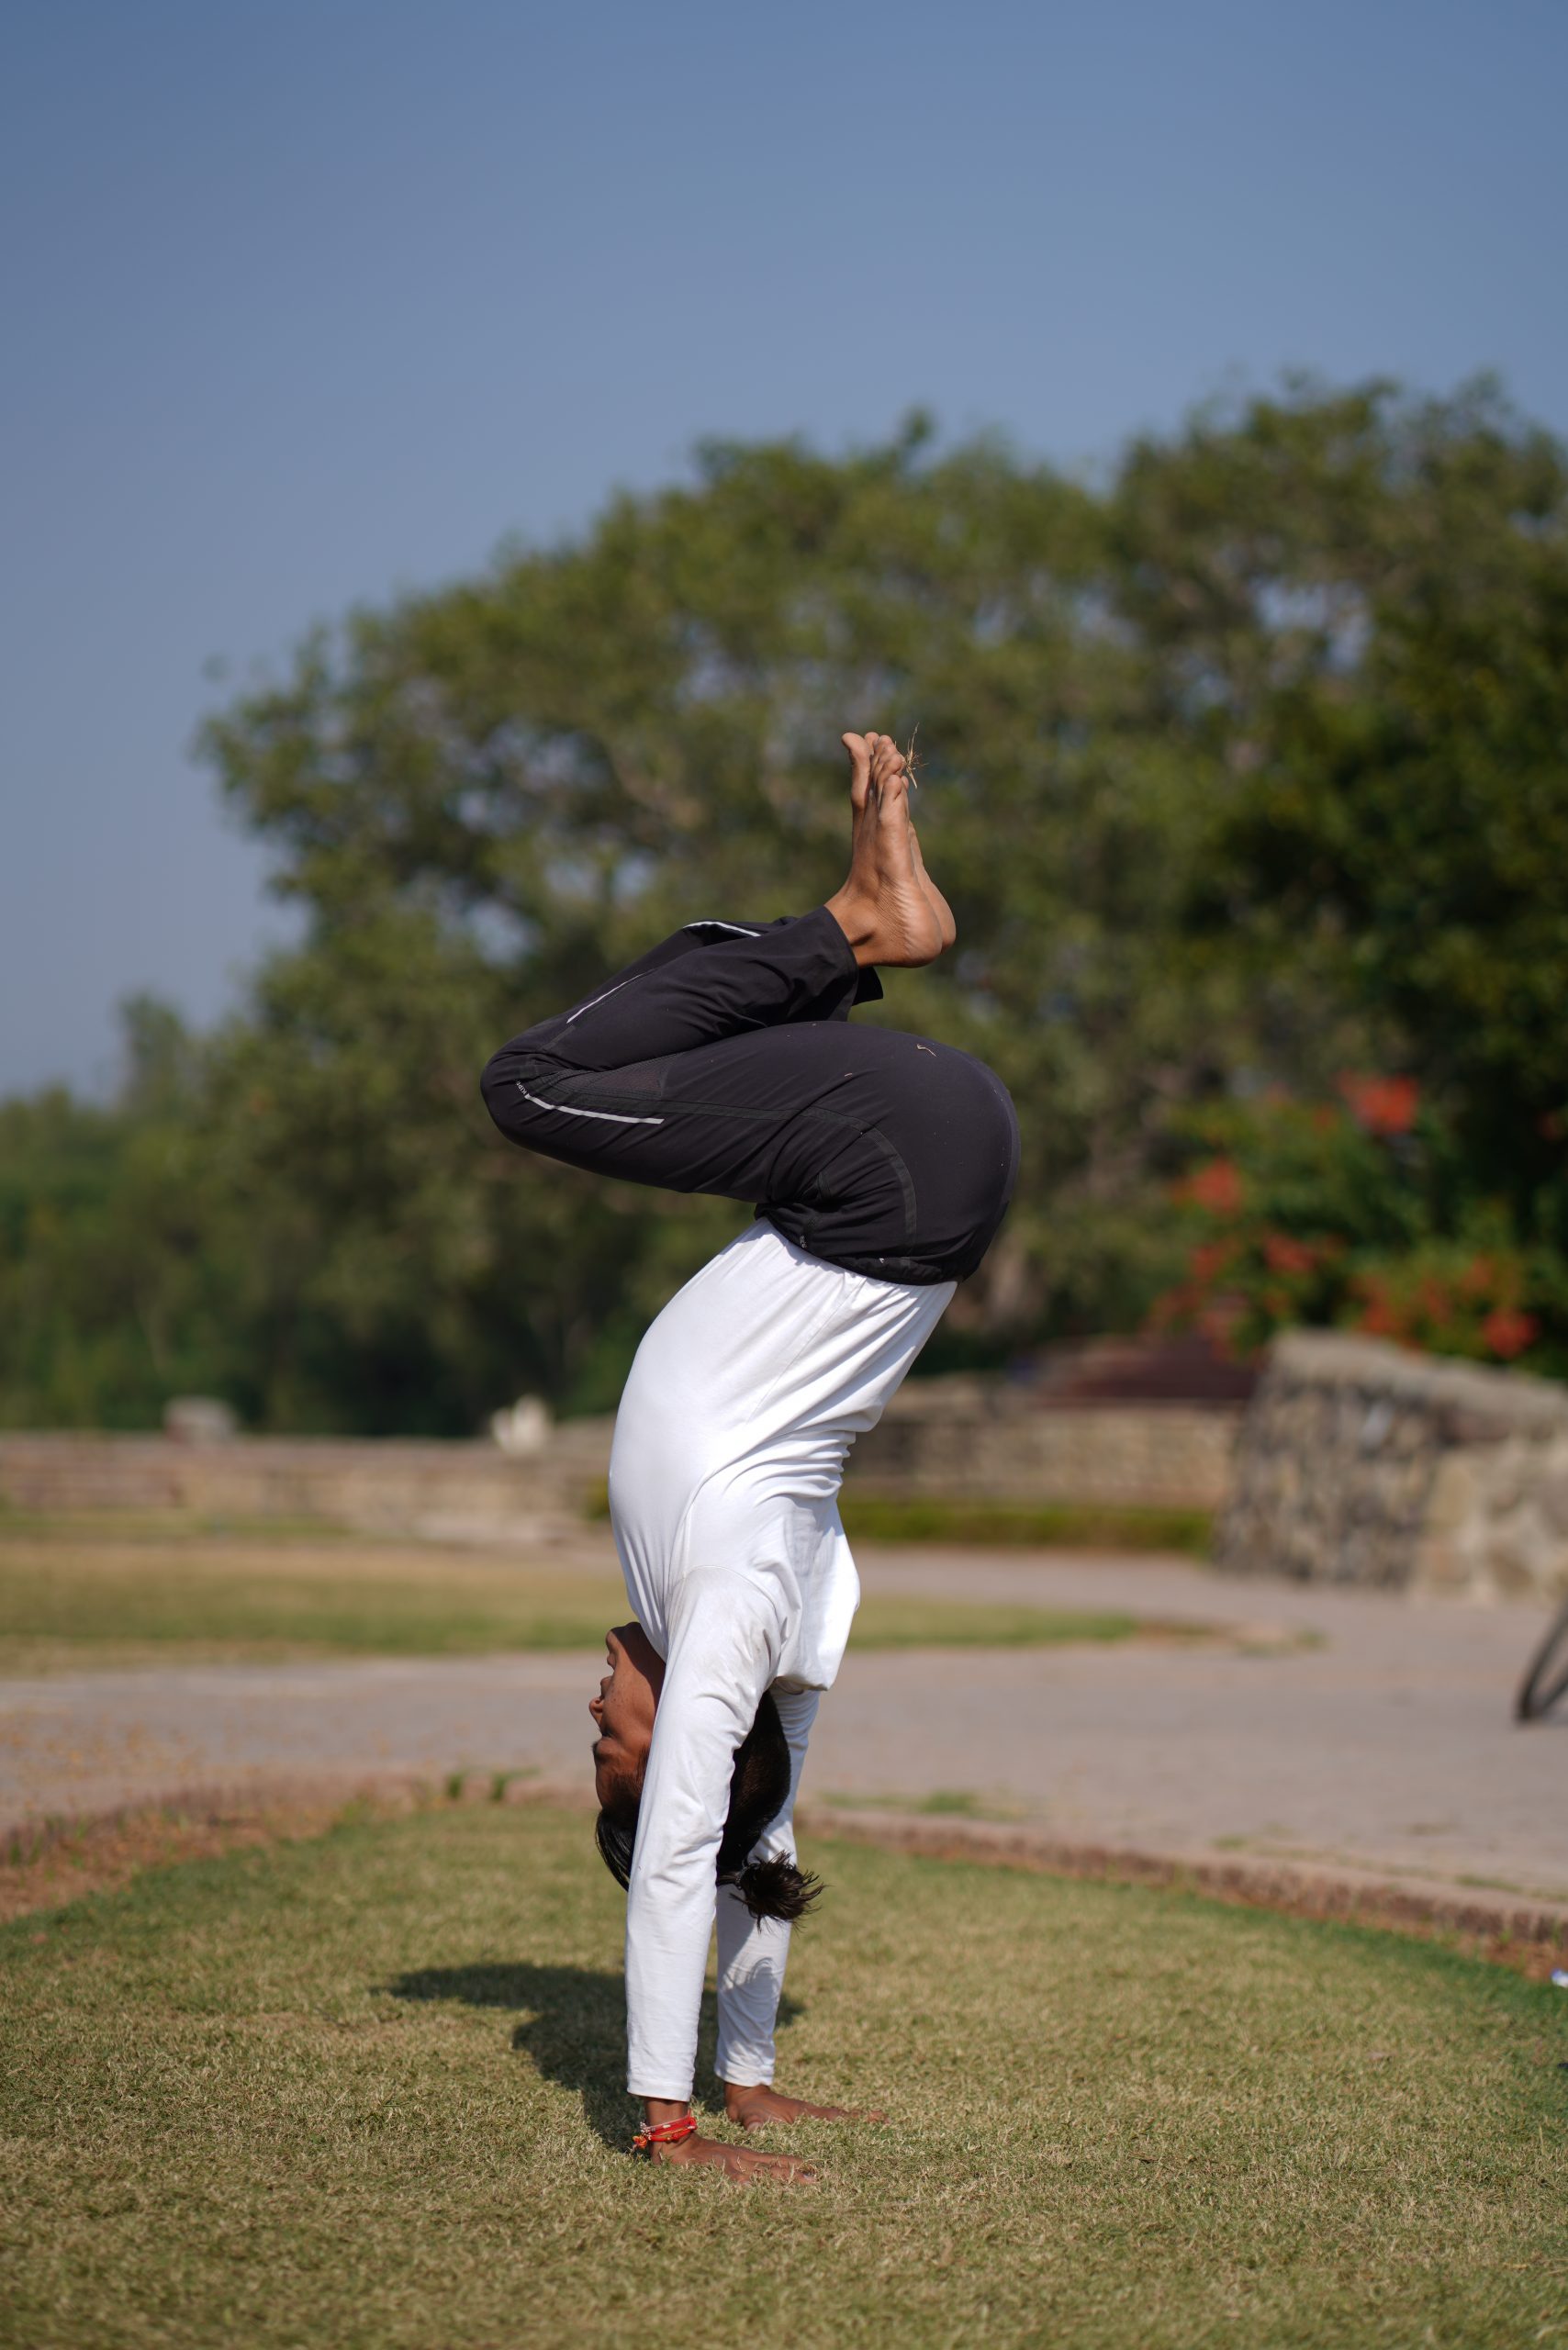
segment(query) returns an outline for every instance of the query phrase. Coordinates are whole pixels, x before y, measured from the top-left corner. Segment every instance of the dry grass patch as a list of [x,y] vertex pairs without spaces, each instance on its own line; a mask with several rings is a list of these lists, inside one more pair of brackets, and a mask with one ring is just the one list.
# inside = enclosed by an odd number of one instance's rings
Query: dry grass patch
[[[144,1532],[96,1538],[35,1531],[0,1539],[0,1673],[15,1675],[151,1662],[243,1661],[325,1654],[445,1655],[595,1648],[628,1606],[620,1576],[610,1567],[522,1559],[506,1550],[341,1539],[290,1541],[231,1536],[167,1538]],[[864,1602],[853,1636],[859,1648],[1041,1645],[1154,1638],[1188,1641],[1212,1636],[1202,1627],[1142,1620],[1129,1614],[873,1595]]]
[[1558,2338],[1563,2320],[1562,1996],[1420,1944],[1165,1895],[941,1863],[828,1842],[811,1847],[831,1897],[793,1958],[781,2079],[890,2108],[891,2130],[795,2133],[824,2165],[814,2190],[750,2191],[629,2163],[621,2054],[620,1898],[594,1858],[580,1815],[455,1807],[143,1876],[133,1887],[0,1932],[7,1988],[0,2077],[0,2340],[36,2350],[185,2350],[230,2341],[263,2350],[488,2350],[533,2342],[608,2350],[668,2338],[705,2350],[770,2336],[814,2350],[978,2343],[1070,2350],[1474,2350]]

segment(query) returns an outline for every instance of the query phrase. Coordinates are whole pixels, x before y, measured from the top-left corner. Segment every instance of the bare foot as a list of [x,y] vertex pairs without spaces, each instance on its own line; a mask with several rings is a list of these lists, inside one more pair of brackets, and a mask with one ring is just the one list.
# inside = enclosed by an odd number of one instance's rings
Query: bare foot
[[820,2105],[777,2092],[769,2086],[744,2087],[725,2085],[726,2118],[744,2129],[760,2129],[775,2123],[790,2123],[803,2121],[885,2122],[888,2117],[879,2111]]
[[694,2134],[678,2143],[660,2145],[652,2150],[655,2161],[676,2166],[695,2166],[713,2169],[741,2183],[810,2184],[819,2177],[815,2165],[781,2154],[770,2154]]
[[860,965],[917,966],[935,960],[947,942],[941,918],[924,886],[907,805],[909,784],[903,755],[888,736],[861,737],[846,733],[843,739],[851,755],[852,852],[849,878],[827,906],[846,934]]
[[[863,736],[846,733],[842,738],[851,755],[852,843],[857,837],[868,798],[873,753],[881,743],[893,747],[892,739],[873,733]],[[944,951],[956,942],[956,923],[949,906],[926,870],[915,824],[910,817],[909,830],[916,877],[937,918]]]

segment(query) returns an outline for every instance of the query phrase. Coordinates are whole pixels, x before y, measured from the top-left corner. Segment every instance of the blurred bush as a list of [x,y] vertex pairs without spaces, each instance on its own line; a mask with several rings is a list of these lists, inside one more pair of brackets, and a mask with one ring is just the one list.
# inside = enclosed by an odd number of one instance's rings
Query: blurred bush
[[1525,1216],[1515,1216],[1466,1150],[1457,1121],[1425,1101],[1414,1080],[1346,1075],[1336,1100],[1302,1102],[1282,1096],[1215,1105],[1192,1114],[1187,1130],[1199,1155],[1170,1192],[1172,1225],[1188,1247],[1182,1277],[1156,1300],[1148,1320],[1154,1329],[1200,1328],[1227,1350],[1249,1355],[1277,1330],[1306,1324],[1336,1326],[1432,1351],[1568,1375],[1568,1263],[1560,1240],[1568,1214],[1561,1175],[1543,1182]]
[[[1132,447],[1101,483],[1071,479],[986,441],[938,453],[918,418],[892,443],[834,461],[795,443],[705,447],[689,485],[613,502],[578,542],[505,553],[485,576],[312,634],[286,677],[212,719],[203,746],[229,802],[274,851],[308,933],[259,972],[244,1015],[199,1041],[140,1006],[125,1092],[109,1104],[46,1098],[0,1108],[0,1414],[13,1421],[153,1422],[170,1392],[221,1393],[255,1426],[465,1432],[523,1388],[575,1409],[608,1407],[645,1318],[741,1214],[605,1185],[509,1151],[487,1127],[475,1080],[490,1047],[693,915],[786,912],[821,901],[843,875],[843,725],[921,731],[921,834],[960,923],[956,955],[891,984],[882,1016],[980,1051],[1014,1090],[1026,1145],[1017,1208],[928,1360],[986,1361],[1034,1337],[1208,1310],[1222,1293],[1243,1344],[1283,1316],[1343,1319],[1554,1365],[1563,1359],[1567,1094],[1560,1035],[1568,972],[1568,476],[1562,452],[1484,383],[1443,402],[1302,384]],[[1380,1071],[1383,1124],[1335,1091],[1345,1069]],[[1210,1280],[1191,1250],[1236,1244]]]

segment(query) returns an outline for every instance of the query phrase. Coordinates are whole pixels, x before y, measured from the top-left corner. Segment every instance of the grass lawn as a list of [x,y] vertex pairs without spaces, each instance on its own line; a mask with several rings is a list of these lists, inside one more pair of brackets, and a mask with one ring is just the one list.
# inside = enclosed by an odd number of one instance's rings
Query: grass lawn
[[[7,1531],[0,1540],[0,1673],[15,1674],[150,1661],[262,1659],[287,1654],[438,1655],[598,1647],[608,1626],[626,1617],[625,1591],[615,1574],[516,1561],[508,1553],[340,1539],[310,1543],[217,1536],[118,1538]],[[865,1601],[854,1636],[863,1648],[957,1645],[1029,1645],[1152,1637],[1202,1639],[1204,1628],[1142,1622],[1131,1615],[877,1595]]]
[[859,1492],[852,1482],[842,1494],[841,1515],[850,1539],[948,1543],[980,1547],[1040,1547],[1132,1553],[1180,1552],[1204,1560],[1212,1554],[1215,1513],[1193,1508],[1128,1505],[1057,1504],[937,1498],[895,1499]]
[[790,2344],[1050,2345],[1050,2350],[1399,2350],[1555,2342],[1568,2331],[1561,2125],[1568,2026],[1564,1995],[1425,1945],[1172,1897],[816,1844],[832,1891],[823,1915],[796,1939],[780,2080],[889,2107],[895,2127],[791,2133],[824,2167],[814,2188],[753,2190],[630,2163],[621,2075],[620,1897],[592,1853],[581,1815],[459,1807],[145,1874],[132,1887],[0,1930],[0,2341],[34,2350],[233,2344],[264,2350],[501,2350],[501,2345]]

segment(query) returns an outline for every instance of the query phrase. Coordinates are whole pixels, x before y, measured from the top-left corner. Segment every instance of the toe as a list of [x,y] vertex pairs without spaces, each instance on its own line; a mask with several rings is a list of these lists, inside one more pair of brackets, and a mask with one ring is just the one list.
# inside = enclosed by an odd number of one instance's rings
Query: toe
[[872,759],[871,739],[846,731],[840,738],[851,757],[851,797],[853,805],[857,809],[864,806],[868,790]]

